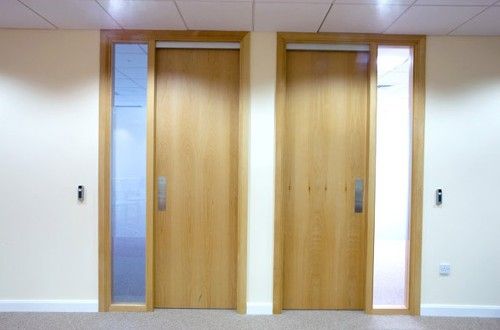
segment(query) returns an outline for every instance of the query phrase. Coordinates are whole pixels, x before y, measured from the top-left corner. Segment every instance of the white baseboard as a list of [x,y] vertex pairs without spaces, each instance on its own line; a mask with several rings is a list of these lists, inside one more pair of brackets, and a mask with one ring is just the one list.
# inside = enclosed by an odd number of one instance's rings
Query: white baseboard
[[98,312],[98,300],[0,300],[0,312]]
[[433,304],[421,304],[421,316],[439,316],[462,317],[479,317],[500,318],[500,306],[490,305],[455,305]]
[[245,314],[252,315],[272,315],[273,313],[273,305],[274,304],[265,302],[266,303],[251,302],[247,302],[247,313]]

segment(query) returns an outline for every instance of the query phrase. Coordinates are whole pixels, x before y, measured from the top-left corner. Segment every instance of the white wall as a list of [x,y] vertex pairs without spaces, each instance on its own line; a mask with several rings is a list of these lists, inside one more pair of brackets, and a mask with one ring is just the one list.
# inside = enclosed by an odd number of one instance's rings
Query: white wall
[[[428,39],[427,56],[427,87],[425,150],[423,256],[422,283],[423,313],[453,313],[454,308],[485,310],[487,306],[496,306],[496,315],[500,316],[500,132],[500,38],[470,38],[432,37]],[[438,272],[439,262],[450,262],[452,275],[440,278]],[[443,188],[444,200],[442,207],[434,206],[434,193],[436,188]]]
[[[40,31],[0,30],[0,155],[0,309],[35,309],[29,301],[62,302],[56,309],[65,309],[65,303],[76,303],[76,309],[94,309],[97,296],[97,198],[99,33],[86,31]],[[430,37],[428,43],[425,165],[422,300],[424,312],[440,314],[457,307],[476,311],[488,305],[496,314],[500,305],[500,245],[497,238],[500,233],[500,210],[497,206],[500,190],[500,38],[468,38]],[[248,312],[269,313],[272,303],[273,228],[274,218],[274,118],[276,35],[272,33],[253,33],[251,39],[251,80],[248,254]],[[75,200],[77,184],[85,184],[88,199],[82,205]],[[442,261],[451,263],[452,275],[445,278],[438,276],[438,264]],[[444,188],[444,205],[439,208],[434,206],[434,188]]]
[[[97,195],[99,51],[99,33],[84,31],[46,31],[0,30],[0,150],[0,310],[30,308],[30,300],[42,300],[49,304],[59,300],[77,304],[77,309],[94,309],[97,297]],[[83,204],[77,203],[76,190],[78,184],[85,185],[87,198]]]
[[250,75],[250,115],[249,172],[248,197],[249,201],[248,214],[248,240],[247,299],[248,303],[247,310],[249,314],[272,314],[273,273],[274,223],[274,194],[275,164],[275,116],[276,56],[276,33],[257,32],[251,34]]

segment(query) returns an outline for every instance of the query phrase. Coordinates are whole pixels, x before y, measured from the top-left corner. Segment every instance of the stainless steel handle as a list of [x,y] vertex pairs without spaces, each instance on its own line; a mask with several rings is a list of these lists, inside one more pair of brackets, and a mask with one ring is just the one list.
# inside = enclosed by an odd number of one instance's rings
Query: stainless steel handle
[[355,213],[362,213],[363,211],[363,203],[364,187],[363,180],[359,178],[355,178],[355,194],[354,199],[355,197],[354,209]]
[[157,198],[158,210],[161,211],[165,211],[166,209],[166,197],[167,181],[165,177],[164,176],[160,176],[159,175],[157,184],[158,194]]

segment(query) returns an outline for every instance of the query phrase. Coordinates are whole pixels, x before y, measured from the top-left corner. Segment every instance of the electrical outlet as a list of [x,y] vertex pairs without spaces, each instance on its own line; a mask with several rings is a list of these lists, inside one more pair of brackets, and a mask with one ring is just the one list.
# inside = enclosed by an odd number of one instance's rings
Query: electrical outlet
[[450,275],[451,269],[451,265],[448,263],[440,263],[439,268],[439,274],[442,276],[446,276]]

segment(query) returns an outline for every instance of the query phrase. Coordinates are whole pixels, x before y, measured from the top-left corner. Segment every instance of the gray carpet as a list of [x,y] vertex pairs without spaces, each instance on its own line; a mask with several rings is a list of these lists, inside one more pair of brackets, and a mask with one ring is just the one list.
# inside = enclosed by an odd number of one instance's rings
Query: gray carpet
[[340,311],[287,311],[280,315],[266,316],[260,316],[240,315],[233,311],[221,310],[158,310],[151,313],[0,313],[0,329],[165,329],[308,329],[438,329],[442,330],[449,329],[500,329],[500,319],[470,318],[448,318],[397,316],[378,316],[368,315],[362,312]]

